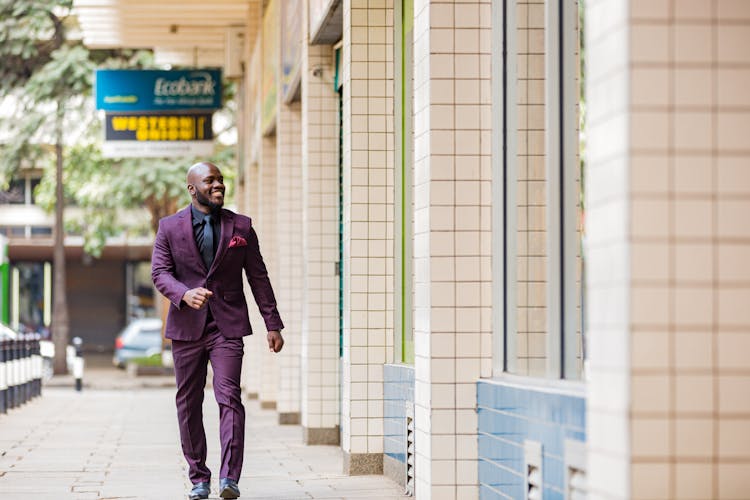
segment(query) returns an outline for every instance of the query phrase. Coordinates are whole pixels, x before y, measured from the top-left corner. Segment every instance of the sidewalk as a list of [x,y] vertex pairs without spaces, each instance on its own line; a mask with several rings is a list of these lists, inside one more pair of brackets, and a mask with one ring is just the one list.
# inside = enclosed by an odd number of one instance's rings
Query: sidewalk
[[[89,389],[77,394],[71,387],[46,387],[42,397],[6,415],[0,415],[0,495],[4,500],[117,499],[183,499],[189,487],[184,460],[180,451],[174,404],[174,389],[161,387],[120,389]],[[403,498],[401,487],[381,476],[345,476],[342,472],[342,454],[337,446],[305,446],[301,440],[302,432],[300,426],[278,426],[274,412],[260,409],[257,401],[246,401],[247,425],[245,460],[240,484],[242,499],[377,498]],[[204,406],[204,418],[208,438],[209,466],[214,473],[212,499],[217,499],[219,450],[218,437],[218,410],[211,391],[207,391]]]

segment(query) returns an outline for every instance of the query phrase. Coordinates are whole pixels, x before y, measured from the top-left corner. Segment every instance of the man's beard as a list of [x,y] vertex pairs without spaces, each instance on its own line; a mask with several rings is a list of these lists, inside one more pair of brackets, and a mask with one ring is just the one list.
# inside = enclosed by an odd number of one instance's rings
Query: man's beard
[[211,212],[215,212],[222,208],[223,204],[223,200],[219,203],[212,202],[199,191],[196,189],[195,193],[196,199],[201,205],[208,206]]

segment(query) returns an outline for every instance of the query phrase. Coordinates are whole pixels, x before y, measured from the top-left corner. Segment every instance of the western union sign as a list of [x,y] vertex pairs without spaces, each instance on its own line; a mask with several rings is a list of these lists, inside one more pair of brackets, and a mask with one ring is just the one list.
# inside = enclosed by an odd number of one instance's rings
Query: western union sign
[[150,157],[203,155],[211,153],[213,144],[212,114],[208,112],[174,114],[166,113],[105,113],[105,142],[102,149],[106,157]]
[[106,113],[106,125],[105,140],[168,141],[190,141],[213,140],[211,113],[167,114],[125,113]]

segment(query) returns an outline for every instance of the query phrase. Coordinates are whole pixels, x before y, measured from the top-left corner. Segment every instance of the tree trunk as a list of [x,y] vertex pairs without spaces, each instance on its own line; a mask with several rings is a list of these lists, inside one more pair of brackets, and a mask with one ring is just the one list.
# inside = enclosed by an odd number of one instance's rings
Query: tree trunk
[[56,142],[55,146],[56,160],[56,191],[53,259],[54,276],[53,281],[52,337],[55,346],[54,369],[55,374],[67,374],[66,351],[69,340],[69,320],[66,290],[66,266],[64,240],[65,232],[63,215],[65,202],[63,184],[63,118],[64,112],[62,103],[58,101],[56,128]]

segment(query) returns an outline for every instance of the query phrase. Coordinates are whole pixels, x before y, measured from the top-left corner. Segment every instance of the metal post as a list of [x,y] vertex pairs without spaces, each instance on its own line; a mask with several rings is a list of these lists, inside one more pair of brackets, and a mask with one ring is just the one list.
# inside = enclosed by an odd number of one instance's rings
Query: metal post
[[26,403],[31,399],[30,384],[31,380],[30,359],[30,335],[24,334],[21,338],[21,360],[22,378],[21,405]]
[[31,358],[32,374],[31,397],[35,398],[41,394],[41,357],[39,349],[39,343],[40,335],[36,333],[32,334],[31,343]]
[[0,340],[0,413],[7,413],[7,392],[8,387],[7,380],[7,365],[6,361],[7,351],[7,340]]
[[75,348],[75,357],[73,365],[73,373],[75,380],[75,385],[76,391],[82,391],[82,380],[84,369],[84,360],[82,354],[82,339],[77,336],[72,339],[72,342]]
[[9,409],[12,409],[18,406],[17,391],[17,386],[16,388],[18,374],[17,353],[17,340],[14,339],[9,341],[9,374],[8,383]]

